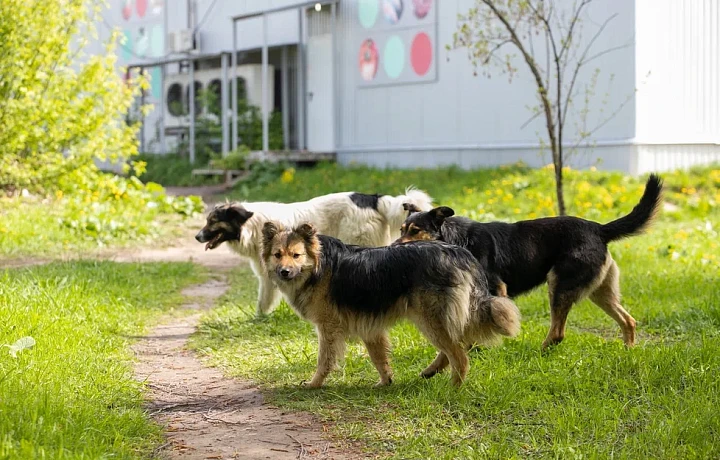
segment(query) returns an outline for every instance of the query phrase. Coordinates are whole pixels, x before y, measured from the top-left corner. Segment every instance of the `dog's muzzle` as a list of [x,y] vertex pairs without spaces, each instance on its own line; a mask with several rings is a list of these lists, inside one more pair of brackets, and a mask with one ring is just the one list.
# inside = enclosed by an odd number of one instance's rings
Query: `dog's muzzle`
[[201,230],[200,232],[196,234],[195,238],[198,242],[202,243],[206,243],[209,239],[206,234],[204,230]]

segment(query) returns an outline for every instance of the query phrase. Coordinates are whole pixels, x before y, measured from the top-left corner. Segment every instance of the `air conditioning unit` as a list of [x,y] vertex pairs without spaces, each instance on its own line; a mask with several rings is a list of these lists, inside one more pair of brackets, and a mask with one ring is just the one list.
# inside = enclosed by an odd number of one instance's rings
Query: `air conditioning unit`
[[168,53],[200,53],[200,32],[193,33],[193,29],[182,29],[177,31],[169,32],[166,37]]

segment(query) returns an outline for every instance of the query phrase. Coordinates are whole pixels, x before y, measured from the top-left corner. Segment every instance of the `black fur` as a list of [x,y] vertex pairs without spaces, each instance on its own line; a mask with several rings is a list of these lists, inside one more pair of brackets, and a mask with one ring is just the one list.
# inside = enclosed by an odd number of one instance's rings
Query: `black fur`
[[502,280],[507,286],[508,297],[521,295],[544,283],[550,270],[554,269],[562,284],[559,288],[571,290],[585,285],[593,280],[605,259],[608,242],[636,234],[647,224],[660,205],[662,182],[657,176],[651,174],[639,204],[627,215],[607,224],[602,224],[571,216],[565,216],[522,221],[512,224],[499,222],[481,223],[462,217],[451,217],[455,211],[446,207],[440,207],[427,212],[415,212],[410,214],[405,223],[408,229],[411,224],[428,233],[435,239],[467,248],[487,271],[491,294],[497,295],[497,281]]
[[322,249],[320,269],[308,282],[315,283],[329,272],[332,278],[330,296],[339,308],[347,308],[358,313],[377,315],[382,315],[401,297],[417,291],[428,290],[435,292],[443,292],[460,284],[450,269],[454,266],[474,275],[476,287],[487,293],[487,283],[481,268],[470,252],[457,246],[435,242],[417,242],[405,245],[380,248],[367,248],[344,244],[338,239],[318,234]]
[[370,194],[356,193],[352,193],[350,196],[351,201],[359,208],[370,208],[376,210],[378,209],[378,204],[379,198],[385,195],[379,194]]

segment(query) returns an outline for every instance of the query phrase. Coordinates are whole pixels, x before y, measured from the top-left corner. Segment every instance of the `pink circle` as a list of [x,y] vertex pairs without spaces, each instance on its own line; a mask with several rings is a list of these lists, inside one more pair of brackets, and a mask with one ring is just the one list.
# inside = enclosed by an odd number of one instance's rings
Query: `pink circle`
[[132,13],[132,4],[131,0],[125,0],[123,6],[122,11],[122,15],[125,20],[129,19]]
[[136,0],[136,8],[137,12],[140,17],[144,17],[145,14],[147,9],[148,4],[148,0]]
[[411,65],[416,74],[423,77],[428,71],[432,62],[433,53],[431,40],[427,34],[423,32],[421,32],[414,37],[411,46]]

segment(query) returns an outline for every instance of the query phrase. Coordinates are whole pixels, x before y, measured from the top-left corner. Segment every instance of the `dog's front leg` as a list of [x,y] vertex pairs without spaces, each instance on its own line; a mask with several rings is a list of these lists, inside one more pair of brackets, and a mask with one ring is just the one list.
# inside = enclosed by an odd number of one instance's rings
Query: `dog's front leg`
[[378,337],[370,339],[365,339],[364,343],[368,351],[370,357],[380,376],[380,381],[375,385],[378,387],[389,385],[392,383],[392,371],[389,360],[390,342],[388,335],[384,333]]
[[304,385],[308,388],[320,388],[323,384],[328,374],[333,370],[344,353],[345,345],[345,337],[339,331],[321,327],[317,327],[319,345],[318,362],[316,372],[313,378],[310,382]]
[[279,291],[267,275],[258,264],[253,261],[251,263],[251,267],[258,280],[258,296],[256,312],[258,316],[268,315],[278,304],[281,296]]
[[272,312],[279,303],[281,295],[279,291],[270,279],[265,276],[261,276],[259,280],[259,286],[257,312],[258,316],[266,315]]

